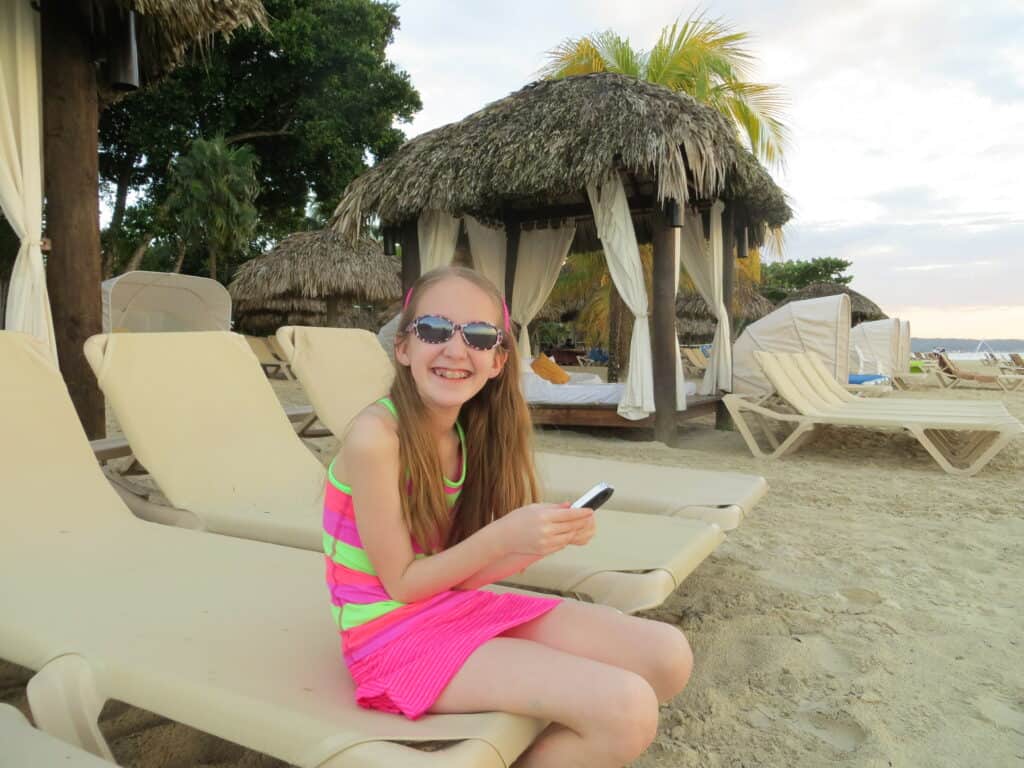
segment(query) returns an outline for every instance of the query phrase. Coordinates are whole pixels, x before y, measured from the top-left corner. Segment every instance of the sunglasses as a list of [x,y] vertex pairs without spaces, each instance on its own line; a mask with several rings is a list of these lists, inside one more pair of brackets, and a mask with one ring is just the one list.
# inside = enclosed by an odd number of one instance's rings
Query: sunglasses
[[456,331],[461,332],[462,338],[468,347],[481,351],[491,350],[502,341],[503,332],[493,324],[482,321],[475,321],[463,324],[458,324],[443,316],[437,315],[425,315],[414,319],[405,330],[412,333],[423,342],[430,344],[442,344],[452,339]]

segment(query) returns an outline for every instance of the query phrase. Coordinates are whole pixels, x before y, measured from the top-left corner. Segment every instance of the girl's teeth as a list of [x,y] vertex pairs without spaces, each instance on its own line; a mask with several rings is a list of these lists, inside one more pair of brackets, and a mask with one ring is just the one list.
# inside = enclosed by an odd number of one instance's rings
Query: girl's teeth
[[462,379],[468,377],[468,373],[457,371],[447,371],[439,369],[435,369],[435,372],[440,376],[447,379]]

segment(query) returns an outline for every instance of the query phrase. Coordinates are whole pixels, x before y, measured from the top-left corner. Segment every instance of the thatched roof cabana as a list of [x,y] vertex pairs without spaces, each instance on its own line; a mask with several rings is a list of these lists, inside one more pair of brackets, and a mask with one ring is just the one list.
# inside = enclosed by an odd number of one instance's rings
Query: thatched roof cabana
[[244,264],[228,287],[234,301],[240,304],[243,312],[251,312],[259,306],[269,311],[312,312],[311,303],[319,299],[320,311],[326,311],[328,325],[335,326],[341,321],[339,301],[345,297],[356,302],[371,303],[389,302],[401,296],[400,263],[396,256],[385,256],[378,241],[365,237],[354,242],[331,229],[293,233],[280,241],[271,251]]
[[[783,194],[750,154],[738,145],[733,128],[723,116],[682,93],[622,75],[603,73],[535,82],[461,120],[415,137],[350,184],[332,219],[332,226],[345,233],[356,234],[367,216],[378,216],[384,226],[398,226],[429,208],[499,222],[516,213],[523,222],[575,215],[589,219],[585,187],[601,178],[609,168],[617,168],[628,179],[627,190],[643,210],[672,199],[679,202],[710,200],[728,189],[727,182],[738,167],[741,173],[730,182],[734,196],[742,196],[752,222],[780,226],[789,217]],[[590,237],[577,235],[576,252],[600,248],[591,228]],[[635,220],[641,241],[649,241],[649,227]]]
[[777,306],[782,306],[793,301],[817,298],[845,293],[850,297],[852,324],[855,325],[862,322],[888,318],[880,307],[868,298],[844,285],[835,283],[813,283],[791,294]]
[[[706,301],[700,294],[692,290],[684,290],[677,295],[676,304],[677,329],[682,343],[709,343],[714,336],[717,322]],[[754,282],[742,279],[738,284],[732,300],[733,337],[738,336],[744,326],[761,318],[775,309],[774,304],[759,293]]]
[[[552,284],[515,286],[517,268],[550,281],[555,260],[567,253],[610,249],[597,238],[594,206],[599,206],[605,237],[614,241],[616,263],[621,267],[617,288],[634,295],[625,302],[635,304],[633,326],[644,340],[617,411],[630,424],[655,420],[658,439],[669,440],[675,426],[679,391],[671,358],[679,357],[674,325],[674,273],[680,241],[671,230],[695,219],[697,208],[714,222],[715,254],[724,254],[731,274],[733,246],[744,229],[756,229],[754,242],[765,225],[779,226],[789,216],[784,197],[767,174],[755,173],[737,140],[734,128],[723,115],[682,93],[620,74],[600,73],[536,82],[462,119],[414,138],[349,185],[331,220],[331,228],[354,237],[372,216],[382,224],[385,242],[400,241],[405,287],[420,276],[421,254],[429,266],[450,262],[459,226],[486,226],[494,236],[477,236],[482,251],[472,256],[504,291],[514,320],[525,325],[537,314],[536,297],[522,291],[548,292]],[[639,258],[629,240],[634,235],[638,243],[653,243],[653,301],[636,291]],[[723,355],[706,383],[711,398],[720,387],[728,389],[728,355]],[[544,239],[534,230],[550,230],[559,254],[523,244]],[[702,259],[692,236],[682,245],[683,261]],[[650,347],[641,323],[652,317]],[[520,335],[520,349],[528,349],[528,337]]]

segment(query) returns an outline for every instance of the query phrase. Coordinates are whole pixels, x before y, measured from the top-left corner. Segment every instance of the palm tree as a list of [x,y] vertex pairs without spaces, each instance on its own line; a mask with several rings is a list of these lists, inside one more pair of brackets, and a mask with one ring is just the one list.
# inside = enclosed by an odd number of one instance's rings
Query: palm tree
[[253,202],[260,188],[255,174],[257,158],[249,146],[234,147],[227,145],[222,136],[210,140],[196,139],[188,152],[175,160],[172,170],[169,195],[163,207],[163,214],[176,224],[176,234],[183,248],[207,251],[209,267],[209,277],[218,279],[218,261],[226,262],[233,255],[241,253],[250,242],[257,218],[257,212]]
[[751,39],[748,33],[735,31],[725,22],[696,13],[663,29],[657,42],[650,51],[634,49],[628,40],[609,30],[576,39],[568,39],[547,53],[548,62],[538,73],[547,80],[596,72],[614,72],[634,77],[686,93],[698,101],[714,108],[731,119],[755,156],[768,164],[781,164],[789,139],[789,132],[781,118],[787,100],[778,86],[748,82],[754,57],[745,44]]
[[[657,42],[650,51],[634,49],[628,40],[609,30],[576,39],[568,39],[547,53],[548,62],[538,73],[547,80],[598,72],[618,73],[665,86],[672,90],[684,92],[728,117],[756,157],[769,164],[781,165],[790,133],[781,118],[787,100],[778,86],[748,82],[754,57],[745,45],[751,37],[747,33],[735,31],[721,20],[709,19],[700,13],[693,13],[683,22],[678,21],[663,29]],[[590,298],[579,319],[586,322],[588,335],[598,334],[600,324],[609,329],[610,342],[609,380],[614,380],[622,350],[617,335],[610,332],[620,326],[624,303],[613,294],[602,259],[600,265],[588,263],[589,269],[577,273],[574,279],[578,283],[589,275]]]

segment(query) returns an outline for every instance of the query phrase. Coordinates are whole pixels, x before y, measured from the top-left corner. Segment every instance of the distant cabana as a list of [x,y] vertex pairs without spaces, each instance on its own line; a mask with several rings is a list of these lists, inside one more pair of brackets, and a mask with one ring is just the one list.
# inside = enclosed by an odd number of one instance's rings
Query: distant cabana
[[[373,216],[382,224],[386,249],[401,242],[403,285],[408,286],[423,272],[451,263],[461,228],[467,232],[473,266],[504,290],[514,322],[520,327],[519,348],[524,357],[530,354],[527,326],[542,308],[568,252],[603,249],[613,282],[634,317],[627,379],[615,425],[655,425],[658,439],[669,440],[677,421],[676,412],[687,409],[674,322],[679,257],[719,320],[710,369],[700,389],[708,402],[732,385],[726,288],[736,236],[758,243],[766,226],[779,226],[788,216],[784,196],[766,175],[757,174],[743,156],[732,126],[722,115],[681,93],[621,75],[602,73],[534,83],[460,121],[416,137],[350,184],[333,217],[331,226],[351,237]],[[653,305],[649,307],[637,243],[654,243]]]
[[780,307],[791,302],[843,294],[849,295],[851,304],[851,316],[852,324],[856,325],[862,322],[884,319],[888,317],[879,306],[863,295],[851,289],[845,285],[834,283],[812,283],[804,288],[789,294],[785,300],[779,303]]
[[[701,344],[710,343],[713,339],[716,327],[716,319],[706,301],[695,291],[680,291],[676,300],[677,331],[683,344]],[[733,296],[731,317],[733,333],[738,334],[746,326],[772,312],[775,308],[774,304],[758,292],[754,283],[750,281],[739,281]]]
[[[266,254],[251,260],[241,267],[228,288],[236,304],[237,315],[246,317],[245,328],[253,327],[253,317],[259,318],[261,327],[278,315],[285,323],[297,319],[314,320],[317,315],[326,317],[326,326],[336,327],[360,313],[350,306],[343,316],[343,301],[362,304],[389,303],[401,296],[400,263],[394,255],[385,256],[379,242],[364,236],[354,241],[332,230],[326,229],[292,234],[285,238]],[[368,319],[374,315],[369,311],[363,313]],[[302,323],[321,325],[323,321]]]

